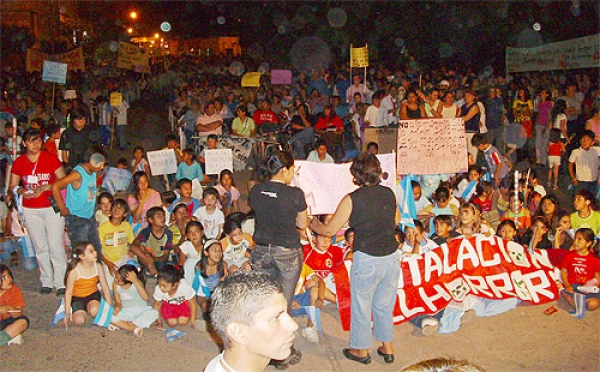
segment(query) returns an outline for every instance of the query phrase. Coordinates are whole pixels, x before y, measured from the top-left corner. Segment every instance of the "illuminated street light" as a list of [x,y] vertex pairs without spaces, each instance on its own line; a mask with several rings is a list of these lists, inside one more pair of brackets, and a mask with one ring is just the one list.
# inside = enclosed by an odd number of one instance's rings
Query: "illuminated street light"
[[159,33],[157,33],[153,36],[157,39],[159,38]]
[[133,19],[137,19],[138,15],[137,12],[133,11],[131,12],[130,13],[130,18]]
[[130,27],[130,28],[127,29],[127,32],[130,34],[132,34],[133,30],[134,29]]

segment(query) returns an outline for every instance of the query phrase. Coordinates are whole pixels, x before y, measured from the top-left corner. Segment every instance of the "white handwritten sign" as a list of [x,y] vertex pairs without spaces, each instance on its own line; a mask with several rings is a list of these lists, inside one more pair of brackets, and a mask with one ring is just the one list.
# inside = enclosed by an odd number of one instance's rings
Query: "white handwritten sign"
[[173,149],[166,149],[168,150],[149,151],[147,154],[148,161],[150,166],[152,175],[173,174],[177,172],[178,165],[176,157]]
[[211,150],[205,150],[205,154],[206,174],[219,174],[224,169],[228,169],[233,172],[233,153],[231,149],[215,149]]
[[397,136],[397,174],[431,174],[456,173],[467,170],[467,144],[462,118],[456,119],[436,119],[400,121]]
[[77,95],[76,90],[66,90],[64,93],[64,99],[67,100],[72,99],[76,99],[77,97]]
[[44,61],[42,75],[42,80],[46,82],[50,82],[62,84],[66,84],[66,78],[68,63],[63,63],[48,61]]
[[[335,212],[339,203],[344,196],[357,189],[358,186],[353,183],[353,178],[350,172],[351,163],[335,164],[327,164],[303,161],[295,161],[295,173],[293,181],[294,185],[302,189],[304,192],[309,214],[315,215],[324,214],[331,214]],[[382,178],[381,185],[388,187],[395,192],[395,167],[394,154],[382,154],[377,156],[380,161],[383,173]]]

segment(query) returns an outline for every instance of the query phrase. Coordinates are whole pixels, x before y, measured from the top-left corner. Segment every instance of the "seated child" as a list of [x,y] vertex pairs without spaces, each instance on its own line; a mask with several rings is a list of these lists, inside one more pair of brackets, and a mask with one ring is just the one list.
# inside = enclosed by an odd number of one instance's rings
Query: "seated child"
[[201,184],[204,180],[204,173],[200,165],[195,161],[196,154],[194,150],[190,148],[183,150],[183,161],[179,163],[177,172],[175,176],[175,180],[187,179],[192,180],[197,179]]
[[520,243],[525,246],[529,247],[531,249],[552,249],[552,242],[548,238],[548,234],[550,230],[550,226],[548,222],[546,217],[542,216],[538,216],[533,219],[531,227],[520,239]]
[[228,269],[227,264],[223,259],[223,250],[221,244],[218,240],[212,239],[207,241],[204,245],[200,261],[196,265],[196,269],[192,286],[195,290],[197,295],[197,299],[203,313],[203,318],[208,321],[210,317],[209,311],[210,297],[219,283],[227,277]]
[[447,215],[439,215],[434,218],[435,232],[429,238],[439,245],[446,243],[453,238],[454,238],[460,235],[452,230],[453,222],[453,216]]
[[582,286],[593,286],[598,287],[600,284],[600,260],[592,252],[595,241],[595,236],[593,231],[588,228],[581,228],[576,231],[573,245],[574,249],[565,256],[561,264],[561,275],[565,288],[562,293],[563,297],[571,307],[575,308],[575,316],[582,319],[586,310],[597,310],[600,297],[600,293],[585,293],[578,290]]
[[130,252],[130,246],[134,240],[133,232],[131,224],[126,221],[128,213],[128,207],[126,202],[122,199],[117,199],[112,206],[109,220],[101,224],[98,229],[99,236],[102,246],[101,260],[104,265],[108,281],[110,285],[118,269],[134,256]]
[[[415,202],[415,209],[417,212],[423,210],[432,203],[426,198],[426,197],[422,195],[422,190],[420,184],[416,181],[411,181],[411,186],[413,193],[413,198]],[[396,190],[397,194],[397,200],[403,200],[404,191],[401,186],[401,183],[399,183]]]
[[345,238],[344,243],[342,247],[342,251],[344,256],[344,260],[349,259],[347,260],[352,260],[353,256],[353,249],[355,237],[355,232],[354,228],[350,227],[344,232],[344,236]]
[[174,203],[178,196],[177,195],[174,191],[163,191],[161,194],[162,203],[162,207],[165,214],[166,221],[170,222],[171,220],[171,212],[170,208],[174,205]]
[[0,263],[0,346],[9,344],[23,344],[23,334],[29,327],[30,319],[23,315],[23,309],[26,305],[21,289],[13,283],[13,276],[12,272],[8,266]]
[[203,196],[202,201],[204,205],[196,210],[193,215],[195,217],[201,222],[205,229],[206,238],[211,239],[219,239],[221,235],[224,222],[224,215],[222,211],[217,208],[218,191],[213,187],[207,187],[203,192]]
[[131,251],[137,256],[139,261],[150,274],[152,276],[156,276],[159,270],[169,261],[172,249],[172,233],[165,226],[165,213],[161,207],[151,207],[148,211],[146,216],[149,226],[141,230],[131,246]]
[[171,264],[166,264],[158,271],[157,282],[153,296],[154,300],[154,309],[159,311],[160,315],[156,322],[156,328],[163,328],[163,318],[169,327],[185,326],[189,324],[191,329],[195,329],[195,322],[197,315],[197,305],[195,299],[195,292],[183,277],[183,267]]
[[[73,249],[73,258],[68,264],[65,277],[66,290],[64,299],[65,311],[66,316],[63,321],[66,327],[71,320],[76,325],[81,325],[85,323],[88,314],[92,317],[97,316],[102,296],[108,305],[112,305],[112,299],[106,278],[101,264],[97,262],[97,253],[93,245],[88,242],[84,241],[76,243]],[[97,288],[99,282],[101,291]]]
[[219,183],[215,187],[219,193],[219,204],[221,205],[221,209],[226,216],[234,212],[239,212],[240,210],[239,202],[240,198],[240,193],[238,189],[234,186],[233,178],[233,174],[230,169],[225,169],[221,171],[219,178]]
[[509,198],[510,206],[502,216],[500,221],[509,220],[515,221],[517,228],[518,233],[523,234],[531,225],[531,215],[529,209],[523,207],[524,202],[523,198],[520,193],[518,196],[513,193]]
[[333,293],[336,293],[335,281],[333,278],[333,270],[339,265],[343,265],[343,252],[341,248],[331,244],[332,237],[315,234],[312,245],[306,243],[303,247],[303,255],[304,263],[310,267],[325,283],[327,288]]
[[184,269],[184,276],[188,283],[188,284],[192,285],[194,280],[195,271],[195,267],[199,260],[201,259],[202,255],[204,240],[204,229],[202,224],[197,221],[190,221],[186,224],[185,231],[185,235],[186,239],[179,245],[179,263]]
[[113,196],[107,192],[102,192],[97,198],[97,206],[98,208],[94,214],[97,225],[99,226],[110,219],[111,211],[114,200]]
[[455,191],[453,192],[453,196],[460,199],[464,202],[468,202],[476,192],[476,187],[479,181],[482,176],[482,170],[480,166],[476,165],[471,165],[468,169],[467,178],[463,178],[458,184]]
[[237,219],[227,219],[225,223],[224,222],[223,232],[225,236],[221,241],[223,251],[224,259],[228,266],[229,274],[232,274],[241,269],[246,271],[253,270],[250,263],[251,253],[254,243],[252,236],[247,233],[242,231],[241,222]]
[[187,211],[188,217],[191,217],[193,214],[201,205],[200,201],[192,196],[192,181],[186,178],[178,179],[177,185],[179,192],[180,196],[173,201],[168,208],[169,213],[173,213],[173,207],[178,204],[183,203],[187,206]]
[[445,187],[438,187],[434,193],[434,198],[436,202],[436,205],[430,205],[417,213],[420,218],[426,217],[429,221],[430,228],[429,229],[430,232],[434,230],[433,216],[442,215],[451,215],[457,218],[458,214],[458,210],[455,206],[450,204],[450,191]]
[[123,329],[132,332],[135,336],[140,337],[143,335],[143,329],[148,328],[157,320],[159,315],[157,310],[148,305],[149,296],[145,289],[145,277],[142,269],[130,264],[126,264],[119,268],[115,277],[113,287],[113,291],[115,300],[114,311],[109,330]]
[[482,213],[486,213],[492,211],[492,197],[494,192],[494,188],[490,182],[485,181],[481,180],[478,184],[476,188],[476,196],[473,198],[472,203],[480,206]]
[[498,226],[497,231],[497,235],[503,239],[509,241],[514,241],[515,238],[517,234],[517,230],[516,225],[513,220],[503,220]]
[[563,211],[558,214],[558,225],[554,234],[553,245],[554,248],[560,248],[569,251],[571,248],[573,243],[573,239],[569,233],[571,229],[571,223],[570,216],[567,212]]
[[415,227],[405,227],[405,241],[403,245],[401,250],[404,256],[409,256],[415,254],[420,255],[439,247],[435,242],[425,237],[423,225],[419,220],[414,220]]

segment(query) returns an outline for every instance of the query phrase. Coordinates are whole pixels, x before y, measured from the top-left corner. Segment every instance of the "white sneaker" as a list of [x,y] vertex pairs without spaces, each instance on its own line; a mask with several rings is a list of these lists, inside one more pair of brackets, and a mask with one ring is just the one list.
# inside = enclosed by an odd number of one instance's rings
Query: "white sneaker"
[[318,331],[315,325],[311,327],[307,327],[303,328],[300,332],[302,336],[306,338],[309,342],[317,343],[319,342],[319,338]]
[[436,318],[430,317],[423,319],[421,325],[421,333],[425,336],[431,336],[437,333],[437,332],[439,328],[439,322]]
[[8,343],[8,345],[22,345],[24,341],[23,338],[22,334],[19,334],[19,335],[11,339]]

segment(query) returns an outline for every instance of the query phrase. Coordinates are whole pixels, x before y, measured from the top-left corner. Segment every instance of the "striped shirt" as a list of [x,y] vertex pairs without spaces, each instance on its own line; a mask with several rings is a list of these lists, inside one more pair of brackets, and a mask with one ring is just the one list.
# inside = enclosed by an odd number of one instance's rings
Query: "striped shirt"
[[589,150],[585,150],[582,148],[578,148],[572,151],[569,160],[570,163],[575,163],[576,167],[576,178],[578,181],[589,182],[594,182],[598,180],[598,168],[600,164],[600,147],[592,146]]

